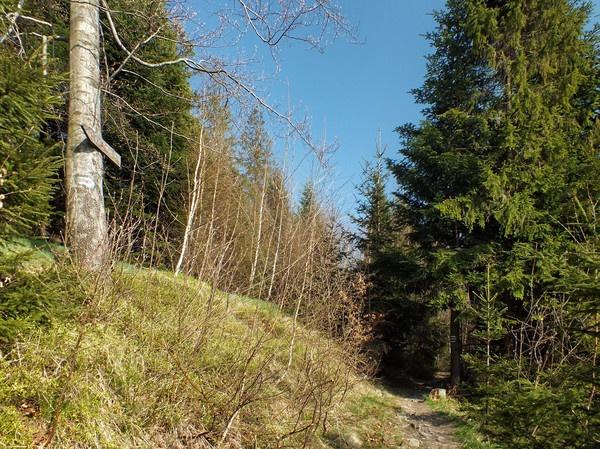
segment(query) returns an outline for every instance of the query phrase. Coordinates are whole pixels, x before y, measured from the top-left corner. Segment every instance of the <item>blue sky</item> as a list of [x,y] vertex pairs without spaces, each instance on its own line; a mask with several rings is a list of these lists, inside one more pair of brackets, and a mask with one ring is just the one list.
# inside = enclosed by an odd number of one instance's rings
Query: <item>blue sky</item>
[[[362,43],[354,44],[346,40],[339,40],[328,47],[323,54],[297,45],[284,49],[281,55],[281,72],[272,87],[271,96],[275,98],[278,94],[278,84],[289,82],[292,103],[304,108],[311,119],[314,140],[319,142],[326,137],[330,141],[337,141],[339,147],[332,159],[332,170],[326,175],[319,177],[327,189],[334,192],[338,208],[345,212],[353,210],[355,201],[355,186],[361,179],[362,164],[374,155],[377,136],[380,131],[382,144],[387,146],[387,154],[391,156],[396,153],[398,139],[393,130],[397,125],[420,120],[420,107],[414,103],[409,91],[422,83],[425,67],[425,56],[429,51],[429,46],[423,35],[435,27],[431,11],[443,8],[444,0],[345,0],[340,2],[347,19],[358,26],[358,32]],[[297,173],[296,179],[300,185],[315,169],[308,161]],[[286,95],[287,87],[283,86],[282,94]]]
[[[361,44],[356,44],[342,38],[330,44],[322,54],[299,43],[283,45],[278,57],[280,71],[275,73],[273,61],[250,36],[230,51],[241,51],[258,56],[257,62],[249,68],[266,79],[257,85],[262,95],[272,104],[285,112],[290,104],[297,116],[307,115],[310,119],[312,136],[315,141],[337,141],[339,148],[330,160],[332,168],[325,174],[317,171],[311,157],[305,157],[307,149],[298,139],[291,142],[275,138],[275,151],[280,160],[285,162],[294,179],[291,186],[297,194],[308,177],[315,175],[335,200],[335,205],[344,213],[352,212],[355,204],[355,186],[360,182],[363,163],[373,157],[377,136],[380,131],[382,144],[387,147],[387,156],[395,157],[400,143],[393,129],[405,122],[419,122],[421,106],[415,104],[409,91],[422,84],[425,68],[425,57],[431,50],[423,34],[435,28],[432,11],[443,8],[445,0],[338,0],[348,21],[357,25]],[[598,18],[600,0],[594,0],[596,22]],[[276,135],[277,123],[271,119],[272,130]]]

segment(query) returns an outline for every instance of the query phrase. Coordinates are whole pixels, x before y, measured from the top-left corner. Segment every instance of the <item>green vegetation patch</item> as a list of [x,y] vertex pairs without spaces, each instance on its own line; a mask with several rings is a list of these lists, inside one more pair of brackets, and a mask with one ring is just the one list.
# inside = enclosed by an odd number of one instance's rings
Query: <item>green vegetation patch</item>
[[329,444],[336,448],[350,448],[361,447],[367,449],[381,449],[395,447],[401,447],[404,437],[402,431],[400,399],[395,395],[390,393],[373,383],[362,382],[354,386],[347,399],[340,407],[339,413],[335,415],[326,437]]
[[[36,321],[25,331],[17,331],[0,359],[0,411],[2,419],[0,446],[29,446],[51,438],[56,447],[148,448],[201,444],[250,447],[339,447],[339,438],[331,437],[349,431],[356,432],[366,448],[391,447],[397,439],[388,433],[394,414],[393,398],[358,379],[342,346],[284,316],[273,306],[212,291],[206,284],[185,276],[176,277],[168,273],[127,268],[116,270],[111,283],[103,284],[81,279],[66,267],[61,270],[50,264],[56,276],[46,278],[37,294],[53,292],[71,307],[69,314],[50,312],[47,322]],[[23,291],[37,291],[29,284],[24,284]]]

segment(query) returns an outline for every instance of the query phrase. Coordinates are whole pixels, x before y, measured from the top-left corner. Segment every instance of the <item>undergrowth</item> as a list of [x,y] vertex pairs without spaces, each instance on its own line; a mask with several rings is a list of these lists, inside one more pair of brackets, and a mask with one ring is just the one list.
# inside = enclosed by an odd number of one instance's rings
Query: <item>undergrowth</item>
[[[70,304],[76,304],[77,299],[82,299],[78,292],[79,288],[75,279],[67,279],[74,272],[61,270],[53,262],[53,257],[49,246],[42,242],[36,242],[24,240],[12,240],[0,244],[0,348],[9,344],[18,335],[33,327],[47,325],[54,318],[68,316],[71,311]],[[62,274],[63,279],[59,279]]]

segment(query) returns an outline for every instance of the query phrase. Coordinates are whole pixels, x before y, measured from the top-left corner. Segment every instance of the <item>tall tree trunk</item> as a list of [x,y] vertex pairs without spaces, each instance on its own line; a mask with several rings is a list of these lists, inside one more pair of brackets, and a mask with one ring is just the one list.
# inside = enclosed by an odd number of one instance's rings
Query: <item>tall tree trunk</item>
[[91,146],[81,127],[83,126],[101,135],[101,101],[99,55],[100,38],[99,33],[99,0],[88,0],[84,2],[72,0],[70,6],[70,88],[68,137],[66,159],[67,219],[66,235],[68,245],[75,260],[83,268],[90,271],[100,271],[106,261],[107,243],[107,223],[104,205],[103,190],[103,162],[101,153]]
[[[221,146],[219,155],[221,156],[217,160],[217,169],[214,182],[212,199],[211,212],[209,224],[208,235],[206,239],[205,248],[201,268],[199,274],[199,278],[203,280],[208,279],[211,279],[214,274],[215,265],[213,262],[213,255],[214,251],[213,246],[213,242],[214,230],[216,226],[216,202],[220,179],[221,170],[223,162],[222,157],[223,149]],[[205,277],[205,269],[211,273],[208,278]]]
[[[271,270],[271,274],[268,292],[267,295],[267,300],[271,300],[272,293],[275,280],[276,273],[279,256],[281,241],[281,237],[283,225],[283,217],[284,213],[283,206],[283,201],[281,197],[277,197],[277,205],[275,221],[275,226],[277,226],[277,240],[275,252],[273,259],[273,264]],[[280,186],[279,192],[283,192],[283,179]]]
[[262,187],[261,194],[259,210],[258,222],[258,226],[255,252],[253,262],[251,268],[251,272],[249,282],[249,288],[251,292],[254,290],[254,281],[256,273],[257,268],[262,236],[262,229],[263,221],[264,205],[266,189],[267,177],[267,168],[265,165],[264,171]]
[[204,128],[201,127],[200,132],[198,156],[197,156],[193,179],[190,205],[181,251],[175,270],[175,275],[178,275],[181,271],[184,263],[190,237],[193,232],[198,203],[200,199],[200,174],[201,162],[203,162],[203,134]]
[[459,385],[461,377],[461,340],[460,329],[459,312],[452,306],[450,313],[450,346],[451,352],[450,356],[451,360],[451,371],[450,382],[453,387]]

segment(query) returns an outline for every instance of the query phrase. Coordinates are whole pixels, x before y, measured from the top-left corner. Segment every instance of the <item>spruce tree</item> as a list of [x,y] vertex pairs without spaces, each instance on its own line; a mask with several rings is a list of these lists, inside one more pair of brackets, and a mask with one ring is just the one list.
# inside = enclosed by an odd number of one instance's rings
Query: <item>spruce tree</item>
[[357,215],[351,218],[358,228],[358,232],[355,236],[358,248],[362,251],[364,260],[368,264],[382,251],[391,238],[392,228],[392,212],[391,203],[387,197],[386,190],[386,181],[388,176],[385,165],[384,150],[378,142],[374,161],[366,164],[363,171],[363,178],[361,184],[357,187],[357,191],[360,196],[357,206]]
[[416,100],[426,106],[423,111],[425,119],[420,125],[406,124],[397,129],[402,141],[401,159],[391,164],[391,168],[399,187],[395,194],[398,200],[396,211],[397,221],[409,231],[410,246],[401,250],[400,255],[413,270],[400,271],[398,278],[408,291],[420,297],[431,306],[440,309],[451,308],[451,336],[452,382],[456,385],[460,380],[460,363],[461,341],[459,315],[468,303],[472,288],[470,278],[477,272],[482,246],[489,241],[487,235],[494,232],[493,225],[470,232],[460,220],[442,213],[438,207],[446,200],[472,190],[482,177],[480,158],[493,141],[493,131],[483,114],[495,100],[496,83],[482,57],[475,53],[472,41],[463,27],[468,17],[468,5],[462,1],[449,0],[445,11],[434,13],[439,27],[427,36],[436,51],[428,57],[426,78],[422,87],[413,91]]
[[255,106],[250,113],[240,136],[240,148],[239,161],[242,171],[247,177],[250,183],[261,188],[266,170],[270,169],[272,154],[272,142],[266,131],[264,117],[261,109]]
[[309,219],[317,212],[318,208],[317,198],[313,182],[310,179],[305,185],[301,193],[298,206],[298,215],[303,218]]
[[58,145],[46,131],[46,122],[56,117],[54,109],[61,99],[58,90],[60,76],[53,74],[44,77],[39,48],[32,48],[31,54],[20,56],[9,46],[5,44],[0,47],[0,140],[0,237],[4,238],[20,234],[39,235],[48,223],[51,213],[50,201],[55,189],[60,162]]
[[565,0],[550,1],[514,0],[499,2],[449,0],[446,11],[437,14],[438,30],[430,35],[435,51],[428,61],[427,78],[422,88],[415,91],[416,98],[426,103],[424,123],[398,128],[403,140],[402,159],[392,166],[399,185],[398,218],[411,226],[411,252],[418,257],[420,268],[412,278],[400,277],[405,285],[414,285],[414,279],[428,281],[414,290],[433,304],[446,304],[462,312],[463,329],[476,330],[468,336],[474,349],[469,356],[471,381],[479,384],[478,393],[495,401],[485,401],[486,429],[509,447],[590,447],[598,417],[594,380],[598,349],[585,334],[597,324],[590,301],[590,270],[597,248],[592,237],[598,197],[598,137],[597,114],[598,49],[594,33],[584,32],[590,9],[588,4]]
[[[515,0],[492,6],[475,1],[469,2],[470,21],[466,31],[472,36],[477,53],[486,59],[500,86],[497,103],[486,116],[497,128],[495,144],[482,161],[483,177],[476,189],[446,201],[440,208],[445,215],[461,220],[471,230],[493,221],[497,223],[502,250],[495,257],[496,284],[509,311],[508,316],[518,318],[508,334],[517,335],[518,348],[496,356],[503,369],[495,372],[496,380],[483,391],[498,398],[488,410],[489,428],[512,447],[586,447],[595,439],[592,423],[598,421],[598,408],[594,406],[594,377],[585,366],[594,363],[598,349],[579,333],[583,325],[565,325],[565,321],[590,325],[597,321],[579,304],[586,297],[578,283],[566,281],[564,276],[565,260],[570,262],[575,271],[588,271],[589,265],[578,255],[584,240],[588,250],[597,251],[586,229],[597,206],[589,198],[598,198],[598,173],[597,76],[598,54],[596,36],[584,31],[590,12],[590,4],[564,0],[548,2]],[[534,436],[524,443],[521,436],[537,429]],[[536,411],[523,416],[525,407]],[[556,334],[562,335],[560,341],[553,340]],[[514,418],[507,422],[507,413]]]

